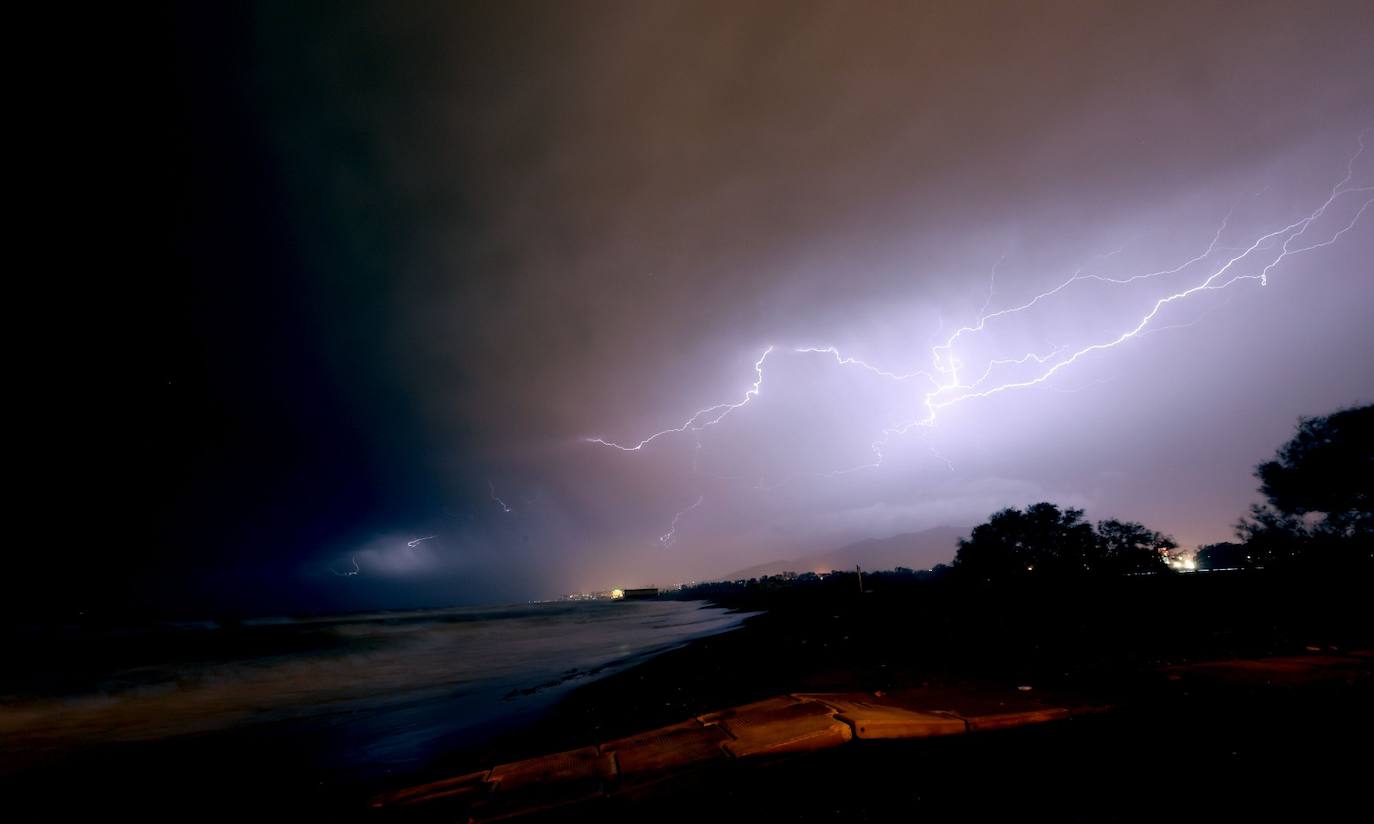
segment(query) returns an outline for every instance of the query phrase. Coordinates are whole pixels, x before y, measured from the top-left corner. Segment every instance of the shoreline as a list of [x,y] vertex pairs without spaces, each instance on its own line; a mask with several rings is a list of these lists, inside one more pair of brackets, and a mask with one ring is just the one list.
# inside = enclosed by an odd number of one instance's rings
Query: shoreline
[[898,584],[875,573],[875,591],[851,595],[845,580],[809,591],[702,600],[703,604],[756,613],[731,630],[695,640],[573,690],[528,725],[478,747],[440,757],[426,776],[437,778],[588,745],[678,723],[687,718],[784,694],[924,689],[972,691],[1023,687],[1083,697],[1087,704],[1106,695],[1131,701],[1158,689],[1160,668],[1181,663],[1302,653],[1314,641],[1374,643],[1374,626],[1353,607],[1364,583],[1350,580],[1297,581],[1256,575],[1123,580],[1101,588],[1045,587],[972,591],[929,582]]
[[[366,614],[323,628],[273,622],[234,633],[213,633],[218,647],[186,649],[210,637],[195,630],[152,638],[171,642],[159,647],[139,637],[137,653],[161,664],[139,670],[139,682],[129,682],[122,671],[102,672],[86,659],[91,675],[71,682],[82,690],[34,699],[16,689],[16,700],[0,706],[0,736],[7,739],[0,761],[0,783],[15,785],[21,809],[56,804],[50,816],[95,802],[63,792],[74,778],[115,806],[139,804],[151,818],[172,817],[170,810],[194,797],[228,795],[232,805],[273,804],[347,819],[379,788],[423,773],[441,759],[472,757],[485,742],[538,721],[564,694],[740,622],[740,612],[697,603],[573,606],[544,617],[542,608],[519,607],[519,615],[485,623],[466,619],[502,611],[482,608],[471,614],[408,613],[401,624]],[[42,668],[16,673],[41,684]],[[96,648],[98,639],[81,639]]]
[[[174,819],[173,810],[193,809],[198,820],[237,819],[268,806],[275,816],[340,821],[363,819],[377,795],[491,767],[640,734],[732,707],[790,694],[900,692],[904,690],[977,694],[1030,687],[1029,696],[1069,696],[1089,705],[1106,697],[1147,708],[1137,717],[1069,724],[1070,729],[1026,733],[1048,752],[1074,759],[1085,728],[1094,747],[1131,747],[1135,737],[1182,723],[1187,713],[1214,712],[1182,701],[1160,709],[1156,698],[1171,689],[1167,668],[1191,662],[1335,650],[1374,647],[1374,618],[1359,608],[1369,584],[1364,578],[1304,580],[1252,575],[1129,579],[1107,585],[998,588],[954,587],[866,573],[873,589],[861,594],[843,578],[812,588],[692,601],[696,609],[715,607],[741,619],[731,629],[683,641],[580,684],[564,682],[556,701],[494,725],[486,741],[451,735],[425,764],[415,769],[372,771],[368,777],[312,761],[314,741],[287,722],[137,745],[98,747],[24,787],[23,797],[47,798],[59,806],[138,807],[149,820]],[[778,775],[836,772],[858,787],[889,769],[876,753],[927,764],[926,745],[865,745],[787,763]],[[1275,699],[1226,686],[1214,692],[1212,702],[1241,720],[1198,744],[1218,751],[1248,734],[1242,728],[1261,712],[1269,725],[1287,723],[1274,715]],[[1017,749],[1010,730],[983,741],[940,744],[932,752],[962,753],[972,766]],[[725,793],[746,806],[758,799],[754,766],[737,765],[704,789]],[[1287,707],[1320,697],[1312,712],[1341,710],[1355,718],[1348,692],[1310,692],[1281,698]],[[75,780],[86,790],[76,798],[63,791]],[[353,718],[339,715],[339,735],[346,735]],[[894,796],[883,810],[905,810]],[[213,810],[202,809],[206,798],[217,799]],[[429,731],[419,716],[419,735]]]

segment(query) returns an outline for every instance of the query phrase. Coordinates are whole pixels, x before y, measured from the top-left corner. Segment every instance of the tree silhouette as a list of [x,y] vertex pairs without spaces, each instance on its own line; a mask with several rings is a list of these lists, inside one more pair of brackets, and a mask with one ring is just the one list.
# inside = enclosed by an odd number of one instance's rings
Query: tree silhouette
[[1277,451],[1276,459],[1257,465],[1255,473],[1267,503],[1252,505],[1250,518],[1237,523],[1237,533],[1266,565],[1282,565],[1291,561],[1321,559],[1326,562],[1374,561],[1374,404],[1341,410],[1326,416],[1301,418],[1294,436]]
[[1089,575],[1142,574],[1168,572],[1167,554],[1178,546],[1173,539],[1137,523],[1110,519],[1099,522],[1096,530],[1083,517],[1083,509],[1061,508],[1054,504],[1042,501],[1023,510],[1005,509],[993,514],[987,522],[974,528],[969,538],[960,540],[954,567],[960,574],[983,580],[1002,580],[1020,578],[1069,578]]
[[1168,571],[1168,553],[1177,548],[1177,544],[1171,537],[1149,529],[1138,523],[1110,519],[1098,522],[1097,532],[1102,572],[1125,574],[1155,573]]
[[1063,577],[1081,575],[1090,571],[1098,556],[1096,539],[1091,524],[1083,520],[1083,510],[1070,508],[1062,510],[1053,503],[1041,502],[1027,507],[1024,511],[1008,508],[993,514],[987,522],[974,528],[969,539],[960,539],[953,567],[966,575],[987,580],[1027,577]]
[[1208,570],[1248,568],[1255,566],[1250,548],[1243,544],[1230,542],[1220,542],[1199,547],[1196,554],[1196,562],[1199,569]]

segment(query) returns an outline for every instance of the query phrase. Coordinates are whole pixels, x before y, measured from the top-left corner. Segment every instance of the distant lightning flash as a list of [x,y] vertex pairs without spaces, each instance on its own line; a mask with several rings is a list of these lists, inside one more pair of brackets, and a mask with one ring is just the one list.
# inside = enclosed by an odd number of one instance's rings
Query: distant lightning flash
[[[831,478],[883,465],[883,449],[894,437],[903,436],[918,428],[934,428],[941,413],[967,401],[1041,385],[1082,360],[1163,328],[1154,322],[1165,309],[1202,293],[1224,290],[1250,280],[1267,287],[1270,275],[1289,257],[1333,245],[1356,226],[1374,203],[1374,196],[1365,196],[1346,223],[1329,235],[1315,240],[1308,233],[1339,200],[1374,192],[1374,185],[1353,186],[1355,163],[1365,153],[1367,129],[1358,135],[1358,149],[1347,159],[1345,173],[1316,208],[1300,218],[1235,247],[1220,246],[1232,218],[1228,212],[1207,246],[1198,254],[1171,268],[1126,276],[1111,277],[1078,270],[1057,285],[1015,305],[990,312],[996,276],[996,265],[989,280],[989,295],[972,323],[960,327],[929,349],[930,370],[893,371],[845,354],[833,345],[799,347],[789,351],[795,355],[820,355],[842,368],[859,368],[889,382],[919,381],[922,391],[914,418],[882,430],[871,444],[874,460],[857,466],[814,474]],[[1029,312],[1081,283],[1094,282],[1116,287],[1157,280],[1173,281],[1211,262],[1210,266],[1189,285],[1159,294],[1144,313],[1112,334],[1078,348],[1056,347],[1045,353],[1028,352],[1018,357],[992,359],[973,381],[963,377],[967,366],[958,356],[961,342],[986,333],[1002,319]],[[621,443],[596,437],[586,441],[626,452],[638,452],[660,438],[679,433],[696,433],[718,424],[759,396],[764,380],[766,362],[778,349],[770,344],[754,363],[755,380],[740,400],[701,408],[679,425],[655,432],[636,442]],[[674,541],[679,520],[703,502],[700,496],[692,506],[675,514],[669,531],[658,539],[665,547]],[[952,470],[950,462],[931,445],[932,454]],[[994,380],[1010,368],[1014,375]],[[1182,326],[1200,323],[1207,313]],[[694,451],[692,474],[696,474],[697,455]],[[1029,374],[1016,369],[1034,365]]]
[[431,540],[437,536],[431,535],[411,540],[407,542],[407,547],[413,549],[417,547],[420,544],[426,541]]
[[504,513],[510,513],[513,511],[511,507],[504,502],[495,492],[494,484],[489,481],[489,490],[490,498],[501,507]]
[[704,496],[698,496],[695,502],[686,508],[678,512],[673,518],[668,532],[658,538],[659,542],[665,549],[674,543],[679,522],[684,515],[694,510],[702,504],[704,500]]
[[360,568],[356,560],[356,556],[352,556],[350,559],[354,570],[342,572],[335,570],[331,567],[330,571],[337,576],[342,577],[351,577],[356,576],[360,573]]

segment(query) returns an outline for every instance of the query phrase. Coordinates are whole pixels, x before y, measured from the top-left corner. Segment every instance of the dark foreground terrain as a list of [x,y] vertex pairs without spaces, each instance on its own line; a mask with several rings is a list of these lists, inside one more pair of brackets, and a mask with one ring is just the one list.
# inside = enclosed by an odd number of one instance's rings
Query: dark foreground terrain
[[130,759],[95,750],[41,785],[6,786],[4,796],[19,821],[71,820],[72,814],[133,816],[137,820],[465,820],[469,811],[449,805],[372,809],[377,795],[505,763],[604,742],[772,696],[801,693],[901,691],[1044,698],[1065,705],[1110,706],[1112,711],[1022,728],[912,741],[857,740],[824,751],[724,761],[670,776],[640,791],[550,808],[535,817],[554,820],[947,821],[1281,820],[1344,817],[1364,803],[1374,726],[1374,643],[1365,576],[1297,577],[1253,573],[1133,577],[1106,581],[988,587],[908,575],[866,575],[864,593],[850,574],[807,585],[735,587],[712,594],[716,602],[743,610],[767,610],[738,630],[696,641],[573,691],[543,717],[473,749],[456,748],[425,773],[386,777],[362,784],[338,784],[303,759],[280,729],[247,729],[230,736],[187,736]]
[[548,810],[527,820],[784,821],[1259,821],[1358,820],[1367,802],[1369,735],[1374,732],[1368,667],[1361,685],[1309,684],[1279,688],[1174,690],[1148,705],[1105,715],[985,734],[916,741],[858,742],[831,750],[750,763],[736,762],[688,774],[640,794],[628,794]]
[[[734,632],[696,642],[573,693],[542,721],[479,752],[458,753],[429,779],[612,739],[784,693],[924,691],[1053,696],[1067,703],[1109,705],[1113,710],[1058,723],[957,737],[911,741],[859,741],[821,752],[728,762],[690,771],[648,789],[546,810],[536,817],[555,819],[828,821],[957,820],[1188,820],[1342,817],[1362,804],[1374,724],[1374,637],[1365,603],[1366,579],[1213,573],[1078,583],[980,587],[901,576],[868,576],[862,595],[855,576],[835,576],[815,586],[748,587],[715,594],[720,603],[767,611]],[[407,814],[428,817],[420,806]]]

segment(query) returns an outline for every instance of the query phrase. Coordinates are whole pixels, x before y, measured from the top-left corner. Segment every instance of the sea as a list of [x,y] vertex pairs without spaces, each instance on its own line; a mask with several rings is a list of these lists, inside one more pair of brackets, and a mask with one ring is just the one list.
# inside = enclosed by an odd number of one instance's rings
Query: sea
[[[447,755],[468,750],[530,724],[570,690],[690,641],[737,627],[746,616],[695,601],[648,600],[567,602],[148,625],[136,627],[44,626],[8,630],[10,668],[0,673],[0,778],[38,805],[38,820],[57,820],[77,811],[61,789],[74,783],[133,800],[145,798],[144,811],[178,812],[145,803],[162,792],[186,805],[187,787],[201,783],[195,798],[222,792],[229,807],[258,791],[268,797],[308,789],[314,799],[350,797],[424,773]],[[209,818],[214,805],[189,812]]]

